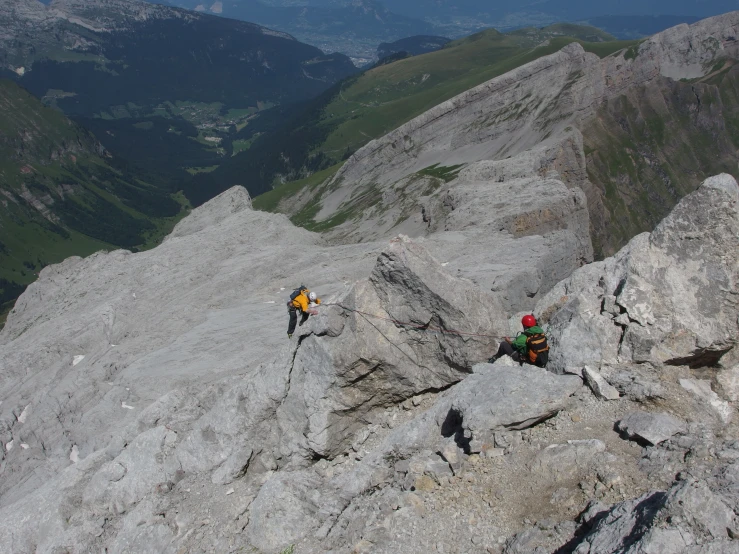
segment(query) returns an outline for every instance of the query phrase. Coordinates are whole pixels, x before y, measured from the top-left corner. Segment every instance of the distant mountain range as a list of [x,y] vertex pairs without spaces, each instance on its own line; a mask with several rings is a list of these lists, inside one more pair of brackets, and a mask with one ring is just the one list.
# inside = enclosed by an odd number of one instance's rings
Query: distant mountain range
[[583,0],[525,0],[513,3],[496,0],[396,0],[386,6],[376,0],[215,0],[148,0],[156,3],[176,6],[256,23],[292,34],[302,41],[317,46],[326,52],[341,52],[351,56],[357,65],[363,65],[375,60],[374,53],[377,45],[420,34],[448,36],[455,39],[491,27],[504,31],[531,26],[543,27],[559,22],[583,22],[599,27],[621,38],[636,38],[650,35],[680,23],[691,23],[701,18],[739,9],[737,0],[712,0],[701,2],[691,0],[638,2],[634,0],[626,0],[616,4],[587,2]]
[[256,23],[292,34],[300,40],[319,47],[326,52],[340,51],[353,57],[359,65],[372,61],[377,44],[415,35],[431,33],[435,27],[418,16],[411,17],[394,13],[377,0],[355,0],[341,4],[274,5],[258,0],[232,0],[225,2],[204,3],[200,0],[152,0],[157,3],[176,6]]
[[179,180],[186,179],[185,169],[215,166],[244,144],[231,145],[230,135],[270,106],[291,104],[312,98],[343,78],[357,71],[349,58],[341,54],[324,55],[318,48],[298,42],[292,36],[252,24],[134,0],[54,0],[47,6],[35,0],[0,0],[0,75],[15,80],[45,102],[90,125],[107,148],[116,153],[126,151],[130,158],[157,171],[180,172]]
[[167,101],[220,102],[228,106],[245,108],[261,102],[288,103],[310,98],[355,70],[348,58],[339,54],[326,56],[319,49],[296,41],[293,37],[252,24],[131,0],[55,0],[47,7],[36,0],[0,0],[0,64],[8,76],[12,76],[39,97],[54,96],[58,106],[68,113],[84,115],[102,115],[115,106],[132,104],[138,109],[153,109]]
[[[604,15],[654,15],[669,14],[705,17],[736,10],[738,6],[736,0],[707,0],[703,1],[691,0],[622,0],[618,2],[593,2],[589,0],[523,0],[513,3],[501,0],[393,0],[392,9],[397,13],[416,17],[420,14],[424,14],[428,17],[450,16],[465,17],[486,17],[492,19],[500,19],[515,13],[537,13],[547,14],[561,20],[581,20]],[[309,0],[305,3],[313,4],[313,0]]]

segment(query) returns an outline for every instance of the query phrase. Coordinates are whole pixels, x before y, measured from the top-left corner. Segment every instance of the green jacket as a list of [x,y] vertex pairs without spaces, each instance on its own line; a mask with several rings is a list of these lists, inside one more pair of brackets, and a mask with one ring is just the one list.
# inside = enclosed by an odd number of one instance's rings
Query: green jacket
[[526,354],[526,341],[528,337],[537,334],[542,334],[544,333],[543,329],[538,326],[534,326],[529,328],[518,334],[512,342],[512,347],[516,350],[521,354]]

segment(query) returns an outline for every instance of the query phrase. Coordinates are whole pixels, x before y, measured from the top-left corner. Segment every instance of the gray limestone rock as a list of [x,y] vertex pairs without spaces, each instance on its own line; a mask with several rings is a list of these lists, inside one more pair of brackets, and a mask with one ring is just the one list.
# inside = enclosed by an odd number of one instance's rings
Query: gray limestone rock
[[497,431],[525,429],[549,418],[568,405],[570,396],[582,386],[581,380],[574,376],[556,376],[544,370],[528,365],[512,368],[497,362],[478,371],[454,388],[448,412],[440,414],[437,420],[444,434],[452,435],[460,430],[470,436],[457,440],[482,439]]
[[651,399],[663,399],[667,397],[667,392],[663,384],[658,381],[658,376],[646,370],[644,365],[638,366],[633,365],[629,366],[610,367],[606,366],[600,369],[606,379],[618,390],[621,395],[637,402],[645,402]]
[[651,492],[639,498],[615,505],[606,513],[600,513],[592,529],[578,540],[569,544],[571,551],[586,554],[591,554],[620,551],[625,544],[629,545],[629,552],[736,552],[737,542],[729,540],[736,527],[736,516],[719,495],[712,492],[704,481],[689,480],[676,483],[668,492]]
[[564,444],[551,444],[539,452],[531,463],[531,471],[552,476],[555,481],[572,478],[586,470],[591,469],[597,465],[601,454],[606,451],[606,446],[601,440],[595,439],[588,440],[571,440]]
[[273,474],[262,487],[251,505],[248,534],[251,544],[262,551],[279,551],[295,542],[320,525],[318,514],[320,500],[319,481],[316,475],[311,472],[288,472]]
[[584,367],[582,372],[586,383],[597,397],[604,400],[616,400],[620,398],[620,394],[616,388],[609,384],[603,376],[595,370],[587,366]]
[[220,484],[224,485],[232,483],[236,479],[243,476],[247,471],[254,453],[252,448],[247,447],[238,450],[229,456],[223,464],[213,473],[212,480],[213,484]]
[[333,457],[346,450],[373,412],[401,402],[425,391],[443,389],[469,375],[474,364],[485,358],[505,331],[504,311],[493,298],[480,291],[471,282],[448,275],[422,245],[405,237],[399,237],[381,254],[369,279],[358,283],[324,310],[321,316],[299,330],[300,338],[292,364],[287,396],[277,413],[282,432],[282,452],[287,458],[297,452],[308,458],[315,456]]
[[654,445],[656,445],[670,438],[676,434],[687,431],[685,424],[672,416],[664,413],[659,413],[655,414],[644,412],[633,412],[620,420],[617,424],[617,428],[631,439],[642,440]]
[[[735,300],[739,275],[739,188],[731,175],[721,175],[707,179],[697,191],[684,198],[667,218],[651,233],[637,236],[613,258],[583,268],[558,285],[537,304],[535,313],[548,323],[551,349],[549,367],[560,373],[575,364],[645,362],[695,366],[712,365],[735,346],[739,332],[739,314]],[[611,297],[629,319],[622,322],[612,319]]]

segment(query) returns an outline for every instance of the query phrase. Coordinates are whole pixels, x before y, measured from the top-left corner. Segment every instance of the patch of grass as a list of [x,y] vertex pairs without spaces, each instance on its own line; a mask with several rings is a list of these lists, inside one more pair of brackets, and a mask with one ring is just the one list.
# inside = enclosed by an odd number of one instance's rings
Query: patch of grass
[[216,165],[211,166],[201,167],[190,167],[185,169],[189,174],[194,175],[201,173],[209,173],[220,167]]
[[642,42],[635,40],[626,40],[624,41],[615,41],[598,43],[592,42],[586,42],[578,41],[586,51],[597,55],[601,58],[604,58],[625,49],[626,51],[624,55],[626,57],[633,48],[634,58],[635,58],[638,51],[638,45]]
[[634,41],[633,45],[628,46],[624,55],[625,60],[631,60],[636,59],[639,53],[639,48],[643,40]]
[[432,165],[417,172],[418,176],[428,176],[437,178],[442,180],[445,182],[450,182],[456,178],[464,164],[449,166],[441,166],[437,163]]
[[[335,174],[343,164],[342,162],[322,171],[317,172],[306,178],[282,184],[276,187],[272,190],[258,196],[253,199],[253,207],[258,210],[272,212],[277,212],[280,204],[282,201],[299,193],[305,189],[313,190],[335,175]],[[319,209],[316,209],[312,216],[305,218],[311,220],[318,213]]]
[[235,156],[240,153],[249,149],[253,143],[262,133],[255,133],[252,137],[248,139],[244,139],[234,140],[232,143],[232,156]]

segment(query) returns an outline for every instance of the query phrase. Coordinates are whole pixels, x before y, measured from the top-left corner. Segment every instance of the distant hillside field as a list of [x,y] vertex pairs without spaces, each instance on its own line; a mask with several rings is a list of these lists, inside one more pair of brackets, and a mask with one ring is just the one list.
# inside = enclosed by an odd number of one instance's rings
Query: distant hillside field
[[[572,41],[579,41],[588,50],[603,56],[629,46],[634,43],[614,41],[612,36],[591,26],[557,25],[543,29],[527,28],[504,34],[491,29],[450,43],[440,50],[377,67],[341,82],[312,102],[280,129],[263,135],[254,141],[248,151],[239,154],[210,174],[198,175],[189,185],[188,197],[197,203],[206,198],[198,190],[225,189],[236,184],[244,184],[254,196],[270,190],[283,181],[291,181],[340,162],[371,140],[383,135],[436,105],[464,91],[533,60],[557,51]],[[254,129],[247,127],[240,134],[249,139]]]

